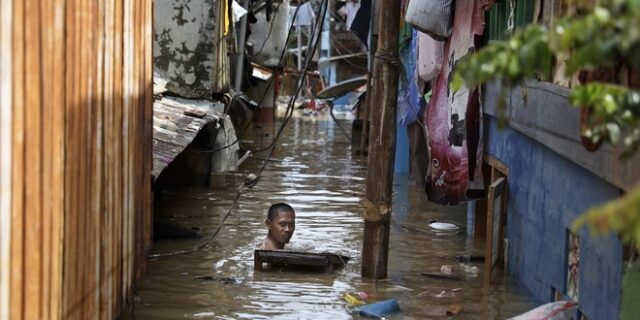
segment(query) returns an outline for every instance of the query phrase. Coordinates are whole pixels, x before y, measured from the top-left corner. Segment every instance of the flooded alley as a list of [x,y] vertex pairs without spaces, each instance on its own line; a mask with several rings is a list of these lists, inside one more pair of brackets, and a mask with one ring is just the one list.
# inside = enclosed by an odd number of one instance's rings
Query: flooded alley
[[0,9],[0,320],[344,319],[599,320],[639,320],[640,279],[640,0],[466,0],[1,0]]
[[[465,267],[455,260],[455,256],[482,255],[482,243],[474,243],[465,233],[466,206],[444,207],[431,204],[418,184],[404,176],[397,176],[394,185],[394,208],[391,235],[388,279],[379,281],[363,279],[360,275],[363,226],[361,202],[365,187],[366,158],[353,154],[350,142],[328,116],[304,116],[301,111],[291,119],[282,136],[271,160],[256,186],[243,189],[234,208],[229,211],[247,174],[257,173],[267,152],[258,153],[242,165],[239,171],[214,177],[214,188],[165,189],[156,196],[155,213],[156,222],[171,222],[202,233],[197,240],[163,240],[154,242],[154,256],[201,247],[197,252],[150,259],[142,287],[138,289],[133,310],[123,315],[124,319],[341,319],[359,318],[353,307],[344,300],[345,294],[360,292],[365,303],[395,298],[403,311],[390,317],[397,319],[459,318],[464,319],[503,319],[519,314],[533,306],[514,282],[500,276],[497,284],[484,291],[482,284],[482,272],[468,271],[475,266],[482,271],[482,263],[469,264]],[[266,235],[264,223],[268,207],[275,202],[288,202],[296,211],[296,231],[287,249],[298,251],[338,253],[352,258],[344,268],[329,273],[279,269],[256,273],[253,269],[253,254]],[[270,143],[273,137],[271,130],[257,129],[242,142],[248,149],[258,149]],[[452,265],[453,274],[461,280],[437,279],[420,276],[425,272],[439,272],[442,265]],[[438,231],[428,228],[430,219],[451,222],[462,227],[454,231]],[[462,313],[457,316],[447,316],[447,310],[453,306],[462,307]]]

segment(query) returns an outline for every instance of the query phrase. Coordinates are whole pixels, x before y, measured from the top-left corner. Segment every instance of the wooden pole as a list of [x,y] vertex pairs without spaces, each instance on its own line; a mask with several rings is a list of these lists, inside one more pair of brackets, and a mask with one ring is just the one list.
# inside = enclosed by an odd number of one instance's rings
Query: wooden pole
[[399,75],[398,44],[399,40],[400,4],[394,0],[380,0],[378,17],[382,23],[378,23],[378,41],[375,56],[371,101],[369,99],[369,109],[371,121],[369,140],[368,168],[366,196],[364,208],[365,226],[363,247],[362,276],[368,278],[381,279],[387,277],[387,270],[392,192],[392,188],[396,133],[397,87]]

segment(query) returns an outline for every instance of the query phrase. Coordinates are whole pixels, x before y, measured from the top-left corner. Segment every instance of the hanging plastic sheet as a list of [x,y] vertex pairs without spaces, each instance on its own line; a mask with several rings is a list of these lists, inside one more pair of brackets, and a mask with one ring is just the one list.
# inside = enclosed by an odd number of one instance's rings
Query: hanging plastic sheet
[[484,29],[484,13],[480,6],[480,0],[456,2],[454,25],[452,35],[446,46],[445,62],[437,79],[433,95],[429,103],[425,117],[426,128],[431,158],[427,173],[425,190],[430,200],[441,205],[452,205],[468,199],[468,190],[482,188],[481,162],[482,158],[482,142],[480,138],[481,127],[481,113],[478,89],[462,88],[456,92],[451,91],[451,74],[460,59],[473,51],[475,46],[479,41]]

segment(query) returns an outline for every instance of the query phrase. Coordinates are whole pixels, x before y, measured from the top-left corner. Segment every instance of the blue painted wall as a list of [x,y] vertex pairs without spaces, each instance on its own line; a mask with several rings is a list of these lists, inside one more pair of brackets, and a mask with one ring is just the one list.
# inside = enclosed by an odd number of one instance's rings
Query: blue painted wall
[[409,156],[410,152],[409,147],[409,140],[407,131],[407,127],[397,124],[396,142],[396,146],[394,166],[394,174],[409,174]]
[[[493,155],[510,167],[508,216],[506,236],[509,240],[509,271],[513,273],[539,303],[552,301],[552,287],[565,293],[567,231],[574,219],[588,208],[619,196],[620,192],[617,188],[549,149],[512,129],[497,129],[497,119],[487,115],[488,138],[485,142],[486,153]],[[581,310],[590,320],[605,319],[618,319],[620,308],[623,255],[622,245],[615,235],[591,238],[587,229],[579,230],[580,246],[579,301]]]

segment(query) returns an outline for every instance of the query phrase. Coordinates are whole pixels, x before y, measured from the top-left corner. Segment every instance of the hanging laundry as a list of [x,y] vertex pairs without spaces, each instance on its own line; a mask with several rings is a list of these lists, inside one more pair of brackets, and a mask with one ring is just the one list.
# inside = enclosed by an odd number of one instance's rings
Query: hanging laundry
[[233,22],[236,23],[240,21],[248,12],[246,9],[235,0],[233,0],[232,5],[233,18]]
[[346,24],[348,28],[351,28],[351,26],[361,6],[359,0],[350,0],[345,4],[346,16]]
[[450,89],[451,76],[457,62],[463,57],[472,52],[479,42],[484,29],[484,13],[480,6],[480,0],[456,1],[454,25],[452,35],[446,45],[446,57],[435,86],[434,93],[429,103],[425,117],[426,128],[431,158],[427,173],[425,190],[430,200],[441,205],[452,205],[468,199],[467,192],[470,188],[481,188],[482,184],[481,166],[482,142],[480,138],[481,126],[481,113],[478,89],[462,88],[455,93]]
[[[410,24],[419,31],[429,34],[435,39],[440,41],[444,41],[451,35],[453,19],[455,0],[411,0],[408,6],[405,21]],[[476,2],[471,0],[467,0],[463,3],[472,2]]]
[[310,2],[305,2],[307,3],[302,4],[296,17],[295,25],[296,27],[301,26],[308,26],[312,24],[315,17],[315,13],[312,7]]
[[369,28],[371,17],[371,10],[372,0],[362,0],[360,7],[356,14],[352,23],[350,26],[350,30],[365,44],[368,44]]
[[416,57],[417,33],[407,26],[408,30],[408,40],[406,45],[400,44],[400,58],[404,67],[399,78],[398,95],[398,123],[402,126],[406,126],[416,121],[422,106],[418,88],[415,77],[416,72]]
[[445,42],[437,41],[432,38],[426,33],[418,32],[417,49],[417,58],[418,74],[423,81],[432,81],[437,77],[442,67],[444,60],[444,50]]

